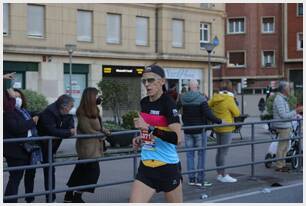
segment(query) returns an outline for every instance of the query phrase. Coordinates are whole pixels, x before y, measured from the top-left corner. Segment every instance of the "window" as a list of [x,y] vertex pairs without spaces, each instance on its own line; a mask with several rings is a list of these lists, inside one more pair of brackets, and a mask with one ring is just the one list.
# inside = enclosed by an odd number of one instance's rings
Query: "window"
[[303,50],[303,33],[299,32],[298,34],[297,32],[297,50]]
[[298,3],[297,6],[297,16],[303,16],[303,3]]
[[263,51],[262,64],[263,67],[271,67],[275,66],[275,56],[274,51]]
[[200,23],[200,47],[203,48],[203,44],[205,43],[209,43],[210,41],[210,24],[204,23]]
[[173,19],[172,22],[172,46],[175,47],[183,47],[183,26],[184,22],[183,20],[179,20]]
[[136,17],[136,45],[147,46],[148,44],[148,20],[150,20],[146,17]]
[[92,41],[92,12],[90,11],[86,11],[78,10],[77,15],[77,40],[80,41],[88,41],[88,42]]
[[206,8],[207,9],[211,7],[210,3],[200,3],[200,7],[202,8]]
[[230,18],[232,19],[228,19],[228,33],[231,34],[240,33],[244,33],[245,31],[245,19],[243,18]]
[[262,18],[262,32],[265,33],[273,33],[274,31],[274,17],[264,17],[266,18]]
[[107,43],[119,44],[121,40],[121,15],[115,14],[107,14]]
[[28,36],[43,37],[44,35],[44,17],[45,19],[44,10],[44,6],[36,5],[28,5],[27,14],[27,32]]
[[228,67],[244,67],[246,66],[245,59],[245,52],[243,51],[232,51],[228,52]]
[[9,31],[9,5],[8,3],[4,3],[3,6],[3,35],[7,35]]

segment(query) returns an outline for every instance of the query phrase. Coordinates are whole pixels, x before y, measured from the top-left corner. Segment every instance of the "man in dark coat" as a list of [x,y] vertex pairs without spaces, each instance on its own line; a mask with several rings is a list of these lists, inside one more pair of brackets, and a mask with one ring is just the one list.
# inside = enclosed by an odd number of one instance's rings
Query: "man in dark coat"
[[[190,80],[189,85],[189,91],[184,94],[181,98],[182,110],[182,115],[183,125],[185,126],[202,125],[207,124],[207,119],[214,123],[221,124],[222,120],[214,116],[208,105],[206,97],[201,94],[198,90],[198,84],[197,80]],[[185,143],[186,148],[198,147],[202,146],[203,133],[203,129],[184,129]],[[189,175],[189,185],[206,186],[210,186],[211,183],[204,181],[204,172],[202,173],[200,172],[196,178],[194,173]],[[187,154],[187,165],[188,171],[195,169],[194,162],[195,157],[194,156],[194,151],[189,151],[185,154]],[[198,152],[198,169],[204,168],[205,162],[205,154],[200,149]],[[204,158],[204,161],[201,159]]]
[[[37,127],[39,136],[52,136],[60,138],[52,141],[52,162],[57,151],[62,141],[62,138],[67,138],[71,136],[75,135],[76,129],[75,129],[73,116],[68,113],[73,107],[73,103],[74,101],[72,97],[68,95],[61,95],[55,102],[50,105],[40,114],[38,123]],[[44,163],[48,163],[48,140],[43,140],[41,144],[43,155],[43,159]],[[44,171],[44,182],[45,190],[49,190],[49,181],[48,177],[49,173],[49,168],[45,166]],[[52,189],[55,189],[55,169],[53,166],[52,171]],[[48,199],[48,195],[46,195],[46,202],[55,202],[56,196],[54,193],[51,200]]]

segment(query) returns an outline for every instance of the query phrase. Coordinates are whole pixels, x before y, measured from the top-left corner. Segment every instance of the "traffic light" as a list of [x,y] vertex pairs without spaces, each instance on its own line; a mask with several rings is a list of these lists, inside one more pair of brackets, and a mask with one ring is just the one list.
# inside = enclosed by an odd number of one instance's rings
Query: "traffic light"
[[247,78],[242,78],[241,81],[241,86],[242,88],[246,88],[247,86]]

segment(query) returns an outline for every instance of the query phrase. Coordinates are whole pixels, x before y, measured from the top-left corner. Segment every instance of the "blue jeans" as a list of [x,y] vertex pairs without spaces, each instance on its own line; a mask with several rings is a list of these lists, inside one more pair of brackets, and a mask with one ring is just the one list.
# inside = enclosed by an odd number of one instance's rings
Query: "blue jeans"
[[[204,148],[206,148],[207,140],[207,139],[208,138],[204,137],[204,133],[201,133],[197,134],[184,134],[185,136],[185,147],[187,148],[198,147],[202,147],[202,140],[204,140]],[[187,159],[187,169],[188,171],[195,170],[195,166],[194,162],[195,156],[195,151],[188,151],[187,153],[186,151]],[[203,154],[203,150],[198,150],[198,160],[197,169],[205,169],[205,151],[206,153],[205,149]],[[205,175],[204,172],[198,172],[197,175],[197,182],[203,183]],[[194,179],[195,179],[196,175],[195,174],[197,173],[190,173],[189,175],[188,173],[189,180]]]

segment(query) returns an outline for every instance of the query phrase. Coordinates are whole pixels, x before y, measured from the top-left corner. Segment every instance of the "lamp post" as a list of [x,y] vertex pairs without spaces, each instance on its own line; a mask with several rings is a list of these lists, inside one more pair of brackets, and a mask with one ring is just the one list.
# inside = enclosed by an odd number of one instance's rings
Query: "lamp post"
[[76,49],[76,45],[74,44],[66,44],[65,47],[68,52],[69,56],[69,86],[70,90],[69,91],[69,95],[72,96],[72,54]]
[[219,40],[216,35],[211,43],[201,43],[201,47],[204,47],[208,54],[208,96],[210,99],[211,95],[211,53],[215,47],[219,45]]

